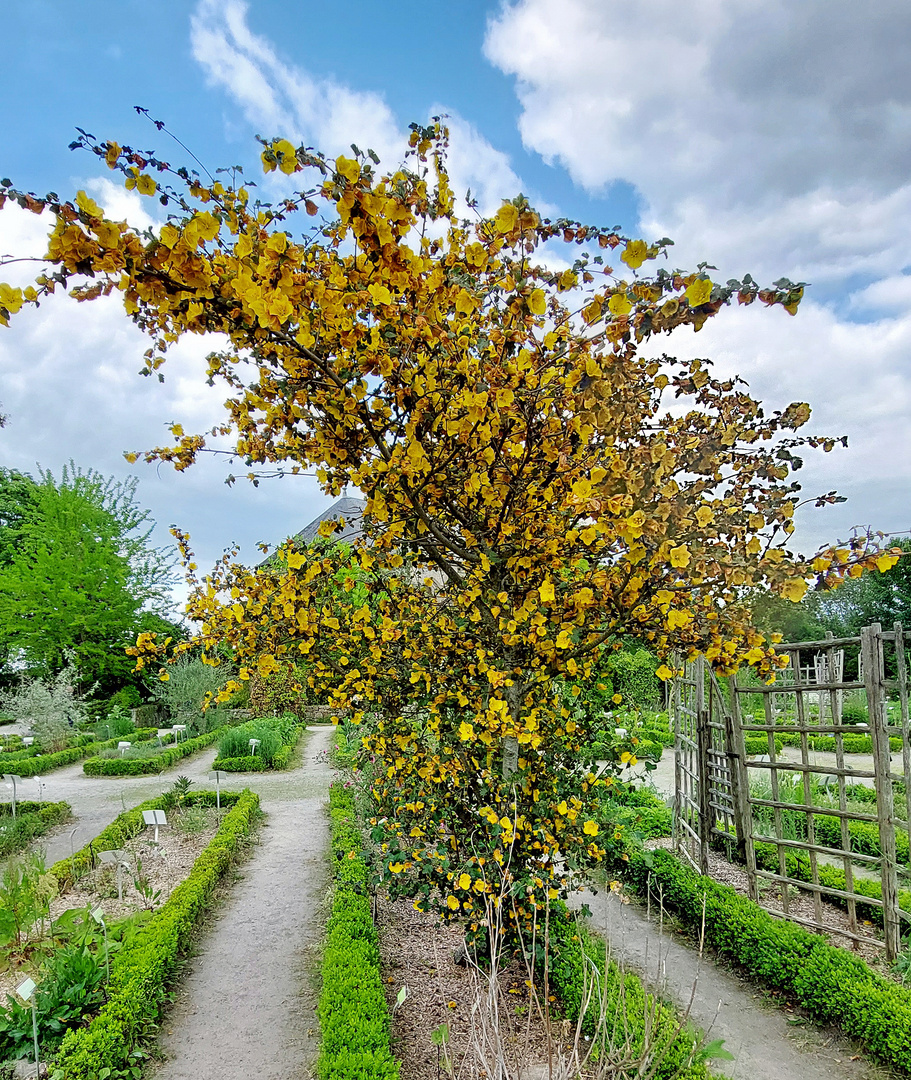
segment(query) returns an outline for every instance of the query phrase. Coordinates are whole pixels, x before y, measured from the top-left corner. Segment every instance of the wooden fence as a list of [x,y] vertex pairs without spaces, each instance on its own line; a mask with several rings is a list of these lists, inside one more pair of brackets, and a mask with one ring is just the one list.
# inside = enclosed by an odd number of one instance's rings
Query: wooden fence
[[[909,833],[911,818],[911,739],[909,735],[908,677],[902,626],[884,632],[878,624],[865,628],[860,637],[796,643],[777,647],[790,661],[774,684],[764,686],[737,676],[721,684],[701,657],[689,664],[672,689],[671,703],[676,733],[676,791],[675,846],[702,874],[709,870],[709,848],[721,844],[729,857],[744,864],[752,898],[765,891],[764,903],[773,913],[818,930],[883,947],[891,960],[899,952],[901,931],[911,920],[911,911],[902,909],[899,885],[910,878]],[[860,674],[851,680],[844,675],[844,649],[859,646]],[[846,723],[844,708],[847,698],[866,709],[866,724]],[[764,753],[747,757],[746,741],[764,740]],[[832,920],[830,902],[846,909],[847,920]],[[858,737],[869,739],[869,753],[853,753]]]

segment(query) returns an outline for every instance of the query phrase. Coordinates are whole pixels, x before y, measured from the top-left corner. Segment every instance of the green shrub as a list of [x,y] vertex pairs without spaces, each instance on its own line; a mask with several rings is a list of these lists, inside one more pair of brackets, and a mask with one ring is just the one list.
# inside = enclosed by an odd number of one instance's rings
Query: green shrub
[[[287,714],[281,717],[253,719],[242,725],[224,730],[219,740],[219,750],[216,759],[216,768],[235,772],[287,768],[294,747],[302,730],[293,715]],[[255,755],[251,754],[249,742],[252,737],[261,740]]]
[[[258,810],[259,798],[246,790],[233,799],[222,793],[222,804],[235,803],[211,841],[196,860],[187,878],[177,887],[166,902],[121,949],[111,963],[111,976],[105,1005],[84,1028],[67,1033],[56,1059],[54,1075],[64,1080],[96,1080],[131,1065],[135,1049],[153,1030],[167,995],[168,982],[189,945],[195,927],[208,906],[218,882],[235,859],[249,833]],[[143,808],[154,808],[160,800],[152,800],[120,817],[140,817]],[[52,871],[61,879],[56,870],[64,864],[56,864]],[[214,792],[204,793],[214,801]],[[94,843],[100,847],[101,836]]]
[[[764,734],[756,734],[754,735],[747,733],[745,737],[745,748],[747,756],[760,756],[769,754],[769,745],[767,736]],[[780,754],[785,744],[785,740],[783,736],[775,735],[774,742],[776,754]]]
[[614,691],[622,696],[624,706],[642,709],[653,709],[658,707],[662,701],[663,687],[655,673],[659,665],[655,657],[645,649],[624,649],[611,655],[606,659],[605,667]]
[[321,1046],[317,1066],[318,1080],[399,1080],[399,1067],[392,1055],[389,1044],[389,1018],[380,974],[378,940],[367,891],[367,869],[361,854],[362,842],[355,815],[354,799],[350,790],[335,782],[330,790],[331,863],[334,881],[333,903],[327,930],[322,966],[323,986],[317,1011],[321,1030]]
[[[663,904],[693,927],[705,926],[706,941],[728,959],[744,966],[758,982],[785,993],[822,1022],[833,1024],[862,1043],[870,1054],[906,1075],[911,1067],[911,990],[876,973],[859,957],[827,943],[820,937],[792,923],[776,919],[753,902],[709,878],[698,875],[669,852],[656,849],[648,860],[636,855],[626,870],[640,891],[660,889]],[[856,886],[878,883],[855,881]]]
[[71,806],[65,802],[43,803],[31,802],[18,802],[16,819],[12,818],[12,804],[0,804],[0,859],[21,852],[37,837],[43,835],[57,825],[72,818]]

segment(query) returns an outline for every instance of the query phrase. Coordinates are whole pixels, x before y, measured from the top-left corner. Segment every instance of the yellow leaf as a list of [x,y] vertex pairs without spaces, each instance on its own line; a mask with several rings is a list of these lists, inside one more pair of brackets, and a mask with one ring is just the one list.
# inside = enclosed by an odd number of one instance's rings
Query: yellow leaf
[[103,217],[103,210],[88,196],[84,190],[77,191],[75,202],[78,208],[90,217],[94,217],[98,218]]
[[355,183],[360,177],[360,165],[356,160],[347,158],[343,156],[339,156],[336,161],[336,171],[351,183]]
[[388,304],[392,303],[392,295],[389,289],[381,284],[375,283],[368,286],[368,292],[376,303],[381,304]]
[[17,313],[21,308],[23,301],[22,289],[12,287],[4,283],[0,283],[0,307],[4,308],[13,314]]
[[495,224],[497,229],[502,235],[511,232],[514,228],[518,219],[518,210],[512,203],[504,203],[497,212],[495,219]]
[[632,305],[625,293],[619,292],[612,294],[608,303],[608,308],[611,313],[616,316],[623,316],[628,314],[632,309]]
[[689,551],[685,545],[680,545],[670,549],[670,562],[672,567],[679,568],[685,568],[689,565],[691,558]]
[[801,579],[793,579],[785,583],[781,590],[781,595],[785,598],[795,603],[800,602],[806,593],[808,587],[807,582]]
[[697,307],[705,303],[710,299],[713,285],[710,279],[704,278],[695,280],[686,291],[686,298],[689,304],[693,307]]

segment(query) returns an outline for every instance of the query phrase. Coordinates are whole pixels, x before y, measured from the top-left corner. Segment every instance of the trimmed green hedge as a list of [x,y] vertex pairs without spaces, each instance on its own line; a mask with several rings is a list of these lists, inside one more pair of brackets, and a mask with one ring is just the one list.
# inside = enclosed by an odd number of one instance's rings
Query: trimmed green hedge
[[659,838],[671,835],[673,820],[673,812],[659,797],[646,788],[616,783],[605,791],[601,804],[598,820],[603,827],[613,829],[616,825],[645,839]]
[[[40,745],[25,746],[20,744],[13,749],[6,749],[0,757],[0,761],[4,766],[17,764],[22,761],[48,754],[50,752]],[[82,747],[86,747],[97,740],[90,734],[76,734],[70,746],[66,746],[65,750],[70,750]]]
[[17,815],[13,820],[11,804],[0,804],[0,857],[5,857],[22,851],[37,837],[43,835],[55,826],[72,817],[71,806],[66,802],[44,803],[26,801],[17,803]]
[[744,966],[757,980],[774,989],[785,992],[820,1021],[833,1024],[861,1042],[870,1054],[906,1075],[911,1074],[911,990],[876,973],[862,959],[795,924],[774,918],[753,902],[709,878],[698,875],[667,851],[655,850],[648,861],[640,856],[633,857],[626,871],[641,891],[660,886],[664,905],[693,927],[702,925],[704,909],[706,941],[722,955]]
[[[131,1063],[131,1054],[151,1033],[167,996],[167,983],[190,943],[194,928],[209,904],[216,885],[234,860],[245,838],[249,835],[259,804],[259,797],[247,789],[232,800],[223,792],[222,803],[234,801],[234,806],[224,818],[215,836],[195,861],[188,877],[177,887],[163,906],[146,922],[112,959],[107,1002],[86,1027],[68,1032],[54,1062],[53,1080],[98,1080],[98,1076],[114,1074]],[[139,806],[122,817],[142,814]],[[151,808],[161,800],[152,800],[143,807]]]
[[24,778],[30,778],[76,762],[88,755],[95,755],[106,749],[116,748],[120,741],[141,742],[154,736],[154,732],[144,732],[135,732],[132,736],[98,742],[90,741],[56,753],[43,754],[29,758],[24,758],[11,761],[4,756],[3,765]]
[[[868,735],[854,734],[846,734],[841,737],[844,753],[861,753],[870,754],[873,750],[872,738]],[[817,751],[835,752],[836,741],[833,737],[819,736],[808,736],[808,748]],[[801,736],[796,733],[785,732],[776,733],[776,744],[780,737],[784,745],[798,748],[801,744]],[[891,737],[889,740],[891,752],[899,752],[902,748],[901,738]],[[767,741],[764,733],[746,732],[747,740],[756,735],[764,740],[767,748]]]
[[[601,990],[606,997],[603,1016],[618,1039],[625,1041],[633,1057],[642,1053],[646,1038],[653,1054],[660,1059],[649,1074],[656,1080],[708,1080],[712,1075],[704,1062],[697,1060],[701,1036],[694,1036],[690,1027],[681,1028],[679,1018],[673,1008],[658,1001],[646,991],[637,975],[622,972],[616,963],[607,961],[604,941],[580,925],[559,901],[552,908],[549,929],[550,942],[549,979],[551,989],[556,992],[570,1020],[577,1021],[586,998],[586,982],[590,983],[596,970]],[[598,1000],[592,1000],[582,1021],[582,1033],[591,1039],[602,1014]],[[539,963],[539,972],[543,973],[543,963]]]
[[[128,776],[158,774],[182,759],[207,747],[219,738],[223,729],[217,729],[211,732],[163,748],[161,752],[153,757],[140,759],[91,757],[86,760],[83,767],[85,774],[91,776]],[[119,740],[112,740],[115,747]]]
[[327,929],[322,968],[323,985],[317,1011],[322,1037],[317,1069],[318,1080],[399,1080],[399,1066],[391,1052],[389,1042],[389,1016],[381,980],[377,931],[372,918],[367,887],[367,868],[361,855],[362,841],[356,818],[353,797],[349,789],[336,782],[330,789],[331,853],[334,893],[331,913]]
[[665,748],[673,748],[675,744],[675,736],[673,732],[661,729],[652,728],[645,726],[642,730],[642,736],[648,741],[659,744]]

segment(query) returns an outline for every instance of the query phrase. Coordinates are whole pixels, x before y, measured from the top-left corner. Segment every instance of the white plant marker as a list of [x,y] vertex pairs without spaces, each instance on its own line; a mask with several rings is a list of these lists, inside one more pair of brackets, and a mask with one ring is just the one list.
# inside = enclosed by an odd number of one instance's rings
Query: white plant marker
[[40,1073],[39,1052],[37,1028],[37,1017],[35,991],[37,988],[36,983],[32,979],[28,978],[17,986],[15,991],[17,995],[23,1002],[27,1004],[31,1002],[32,1011],[34,1047],[36,1071],[36,1078],[40,1079]]
[[17,796],[16,785],[22,781],[21,776],[14,774],[3,774],[3,780],[8,784],[12,784],[12,816],[15,821],[16,815],[16,808]]
[[255,756],[257,747],[261,744],[261,740],[252,737],[249,741],[250,751],[252,756]]
[[98,858],[106,865],[116,865],[118,893],[118,898],[122,903],[123,897],[122,868],[126,865],[127,851],[120,849],[114,849],[100,852]]
[[216,790],[217,810],[220,811],[220,780],[227,778],[227,774],[219,770],[214,770],[208,774],[210,778],[214,778],[216,785]]
[[165,811],[161,810],[143,810],[143,819],[146,825],[151,825],[155,827],[154,841],[157,845],[159,838],[159,827],[164,826],[168,824]]
[[124,757],[125,749],[130,748],[132,744],[128,741],[118,741],[118,748],[120,752],[121,757]]

